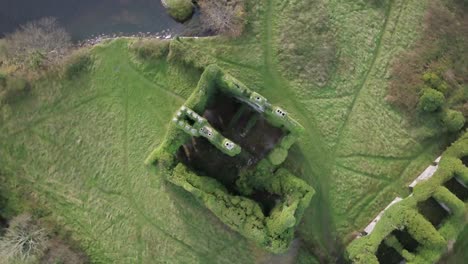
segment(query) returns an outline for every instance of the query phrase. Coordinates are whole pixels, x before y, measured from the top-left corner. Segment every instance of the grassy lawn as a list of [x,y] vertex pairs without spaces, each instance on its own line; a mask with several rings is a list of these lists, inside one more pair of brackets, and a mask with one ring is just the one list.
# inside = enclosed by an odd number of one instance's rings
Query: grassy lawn
[[[397,54],[410,46],[417,39],[427,1],[409,0],[387,0],[378,5],[371,1],[310,0],[267,1],[248,1],[249,22],[246,35],[236,40],[217,38],[173,40],[170,59],[138,62],[128,48],[129,40],[120,40],[93,48],[94,65],[91,72],[71,81],[52,76],[37,83],[28,98],[11,106],[0,126],[0,160],[6,186],[37,201],[50,210],[52,217],[73,231],[76,238],[96,262],[141,263],[216,263],[293,262],[297,251],[302,262],[312,261],[311,253],[324,260],[340,251],[350,233],[362,228],[397,195],[408,195],[406,185],[436,156],[444,142],[429,141],[423,136],[430,133],[430,128],[414,128],[405,123],[405,119],[384,101],[389,77],[389,65]],[[306,133],[293,148],[286,164],[291,171],[311,184],[317,191],[298,231],[299,240],[290,254],[275,257],[256,247],[236,233],[229,230],[205,208],[193,201],[190,195],[156,177],[142,164],[145,158],[160,142],[174,111],[180,107],[197,83],[201,72],[192,66],[205,66],[214,62],[250,87],[289,111],[306,129]]]

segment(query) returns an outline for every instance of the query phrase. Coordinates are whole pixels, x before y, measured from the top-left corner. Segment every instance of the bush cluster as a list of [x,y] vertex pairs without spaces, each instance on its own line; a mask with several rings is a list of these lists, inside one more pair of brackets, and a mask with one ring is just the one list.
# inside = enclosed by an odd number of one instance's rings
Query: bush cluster
[[140,39],[135,42],[130,46],[130,50],[134,52],[140,59],[148,60],[152,60],[164,57],[168,55],[169,51],[169,45],[170,41],[159,39],[152,39],[146,40]]
[[426,88],[423,92],[421,98],[420,96],[419,105],[420,109],[426,112],[433,112],[439,110],[443,105],[445,101],[445,98],[444,94],[439,91],[432,88]]
[[11,76],[0,75],[0,105],[5,104],[10,104],[16,102],[20,98],[29,92],[30,86],[27,80],[21,77]]
[[[465,18],[466,6],[460,1],[456,2],[435,0],[431,2],[426,15],[424,32],[420,40],[416,42],[411,50],[402,54],[400,58],[396,60],[392,67],[392,77],[387,98],[390,102],[406,111],[411,117],[430,122],[435,121],[446,127],[447,132],[459,131],[461,121],[460,114],[468,118],[467,94],[464,90],[468,83],[468,69],[465,64],[468,56],[468,36],[467,32],[468,22]],[[449,109],[460,111],[457,115],[455,124],[447,120],[455,116],[452,112],[445,113]]]
[[194,7],[191,0],[162,0],[163,5],[167,8],[168,13],[176,20],[180,22],[183,22],[187,20],[191,17],[193,13]]
[[86,51],[81,51],[73,54],[69,57],[65,63],[65,77],[70,80],[78,77],[82,74],[88,70],[89,70],[93,63],[93,60],[90,54],[85,50]]
[[71,39],[68,33],[60,26],[55,18],[46,17],[23,25],[13,33],[6,36],[4,44],[5,62],[9,64],[16,65],[23,68],[31,68],[35,69],[41,66],[48,65],[56,63],[68,53],[71,47]]

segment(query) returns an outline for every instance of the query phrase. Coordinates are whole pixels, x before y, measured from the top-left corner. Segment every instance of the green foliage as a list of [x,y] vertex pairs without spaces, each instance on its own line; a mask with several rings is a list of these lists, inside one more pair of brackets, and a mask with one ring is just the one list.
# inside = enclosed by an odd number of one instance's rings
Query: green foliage
[[418,94],[423,86],[435,89],[443,93],[447,96],[447,107],[454,108],[460,108],[466,100],[467,95],[463,91],[468,81],[465,77],[468,71],[466,64],[468,45],[466,30],[468,26],[468,22],[465,18],[466,6],[460,1],[431,1],[424,21],[425,29],[420,39],[416,43],[411,50],[403,53],[393,66],[393,79],[389,92],[392,102],[408,111],[410,114],[414,114],[417,102]]
[[34,70],[36,70],[40,68],[46,58],[46,57],[42,52],[38,51],[34,51],[34,52],[30,54],[29,63],[29,67]]
[[166,40],[158,39],[148,39],[150,40],[139,39],[130,45],[130,50],[136,53],[139,58],[145,60],[153,60],[157,59],[162,58],[168,55],[169,51],[169,45],[170,41]]
[[[225,224],[273,253],[282,253],[286,251],[294,237],[294,231],[299,222],[315,191],[308,184],[281,168],[273,175],[273,168],[283,163],[288,154],[288,150],[280,145],[269,154],[268,159],[261,160],[255,168],[241,172],[239,179],[236,183],[240,196],[230,194],[224,186],[215,179],[196,174],[174,159],[177,149],[187,141],[188,136],[199,136],[197,132],[201,126],[205,125],[206,120],[199,121],[197,115],[190,112],[202,113],[216,90],[247,100],[258,102],[259,94],[253,92],[239,81],[227,74],[215,65],[209,65],[203,73],[196,88],[176,115],[175,122],[171,122],[169,131],[160,146],[150,154],[145,163],[157,166],[159,170],[169,181],[191,193],[220,219]],[[282,202],[276,205],[268,216],[261,211],[259,203],[248,198],[255,190],[259,190],[278,195],[282,197]],[[273,118],[277,127],[284,127],[294,126],[294,130],[289,132],[283,145],[289,148],[297,138],[296,134],[302,126],[289,116]],[[239,154],[240,150],[233,153],[227,153],[223,148],[224,137],[217,131],[212,129],[212,137],[208,140],[216,146],[223,152],[232,156]],[[267,104],[264,97],[265,115],[274,117],[271,104]],[[185,136],[178,137],[174,132],[177,127],[181,131],[186,130]],[[195,123],[186,127],[183,120],[188,117]],[[189,131],[190,127],[194,128],[195,132]]]
[[[365,261],[375,259],[375,254],[379,245],[393,230],[406,228],[409,233],[420,245],[415,255],[403,254],[407,261],[414,263],[429,263],[436,262],[445,251],[448,241],[456,240],[459,234],[468,223],[466,217],[468,210],[463,201],[461,201],[453,194],[441,185],[456,175],[457,171],[466,169],[461,162],[460,158],[468,152],[468,133],[465,133],[462,137],[442,154],[442,159],[436,172],[431,178],[418,184],[413,191],[413,195],[394,205],[387,210],[377,224],[372,233],[364,237],[356,239],[348,246],[347,251],[349,255],[349,259],[355,263],[366,263]],[[425,200],[432,197],[448,206],[452,212],[449,217],[438,230],[417,211],[417,203]]]
[[466,120],[462,113],[460,111],[452,110],[448,109],[450,110],[447,110],[443,113],[442,122],[449,132],[456,132],[463,128],[464,125]]
[[65,64],[65,74],[66,78],[71,80],[77,78],[83,74],[90,69],[93,63],[93,60],[91,56],[88,52],[84,51],[80,51],[71,55],[68,59]]
[[[285,253],[294,237],[294,229],[298,224],[314,193],[314,190],[304,182],[283,169],[280,169],[274,176],[270,175],[264,175],[260,169],[248,177],[258,177],[259,179],[249,179],[263,188],[267,191],[283,196],[285,201],[275,206],[269,216],[265,216],[257,202],[241,196],[230,195],[225,188],[225,187],[212,178],[199,176],[188,170],[186,166],[180,163],[174,168],[168,180],[184,189],[192,194],[226,224],[238,232],[274,253]],[[266,182],[260,183],[266,176],[269,180]]]
[[178,21],[183,22],[190,18],[193,12],[194,7],[191,0],[163,0],[163,3],[167,9],[169,14],[175,19]]
[[420,98],[419,104],[419,108],[424,111],[427,112],[432,112],[436,111],[441,108],[445,101],[445,97],[444,96],[441,92],[431,88],[423,90],[423,93]]
[[7,78],[6,74],[5,74],[1,72],[0,73],[0,87],[2,87],[2,90],[6,85]]
[[288,152],[287,150],[280,147],[278,147],[271,151],[271,152],[268,156],[269,161],[274,165],[278,165],[284,162],[285,159],[287,158]]
[[0,82],[0,101],[7,104],[14,103],[28,93],[30,89],[30,85],[27,80],[20,77],[10,76],[6,76],[8,77],[3,77],[2,81]]

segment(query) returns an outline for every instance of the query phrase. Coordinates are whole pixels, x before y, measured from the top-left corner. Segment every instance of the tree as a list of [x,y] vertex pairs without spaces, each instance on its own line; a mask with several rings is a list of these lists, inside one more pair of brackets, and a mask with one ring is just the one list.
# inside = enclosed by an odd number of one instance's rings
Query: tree
[[235,0],[199,0],[198,3],[200,7],[200,11],[201,15],[200,18],[204,28],[215,33],[227,35],[232,36],[239,36],[242,32],[244,27],[245,21],[245,12],[243,4],[239,1]]
[[441,92],[431,88],[426,88],[428,89],[425,89],[419,101],[419,108],[426,112],[433,112],[437,110],[444,104],[445,100],[445,96]]
[[57,62],[60,59],[67,54],[71,46],[71,38],[64,28],[60,27],[55,18],[47,17],[23,25],[13,33],[7,36],[5,40],[5,48],[6,62],[23,67],[36,67]]
[[460,111],[452,110],[447,110],[444,114],[442,120],[443,123],[449,132],[456,132],[463,128],[464,125],[466,121],[463,115]]

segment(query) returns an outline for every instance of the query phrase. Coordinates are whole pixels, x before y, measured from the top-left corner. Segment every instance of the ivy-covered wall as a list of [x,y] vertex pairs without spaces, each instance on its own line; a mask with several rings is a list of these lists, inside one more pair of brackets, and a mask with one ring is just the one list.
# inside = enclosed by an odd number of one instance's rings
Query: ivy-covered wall
[[[468,202],[462,201],[445,187],[443,185],[449,180],[456,176],[468,186],[468,169],[462,162],[462,158],[468,157],[468,131],[456,142],[443,153],[438,170],[431,178],[418,184],[414,189],[413,194],[387,210],[382,217],[371,234],[354,240],[347,248],[347,254],[349,259],[354,263],[379,263],[376,256],[379,245],[387,238],[396,229],[401,230],[406,229],[413,238],[418,241],[419,245],[416,253],[411,253],[406,250],[396,250],[406,259],[407,263],[434,263],[446,252],[449,241],[455,241],[460,233],[466,225],[468,221]],[[437,230],[418,210],[417,204],[431,197],[448,207],[451,211],[448,217]]]
[[[257,244],[274,253],[282,253],[287,250],[294,237],[295,228],[299,223],[315,192],[312,187],[280,166],[287,157],[289,148],[293,145],[303,131],[303,127],[288,115],[286,111],[269,103],[264,97],[252,91],[233,77],[226,74],[217,65],[209,65],[202,75],[197,87],[184,105],[185,109],[190,109],[199,114],[203,113],[209,101],[217,89],[245,103],[260,112],[271,125],[280,128],[285,131],[285,135],[278,143],[272,151],[253,168],[242,172],[236,182],[237,193],[235,195],[229,192],[226,187],[215,179],[206,175],[199,175],[177,160],[175,152],[193,136],[190,131],[178,125],[178,122],[172,122],[162,143],[146,160],[146,165],[155,166],[158,173],[172,183],[191,193],[223,222],[231,228]],[[265,192],[279,196],[279,200],[269,212],[265,213],[259,203],[253,199],[249,198],[256,191]],[[219,155],[231,154],[220,150]]]

